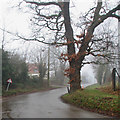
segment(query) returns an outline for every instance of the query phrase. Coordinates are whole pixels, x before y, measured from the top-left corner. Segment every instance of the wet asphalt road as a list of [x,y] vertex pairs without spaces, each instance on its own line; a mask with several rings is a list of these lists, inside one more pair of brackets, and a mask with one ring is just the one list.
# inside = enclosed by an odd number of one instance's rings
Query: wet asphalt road
[[61,95],[66,93],[67,91],[65,87],[63,88],[55,89],[53,90],[40,92],[28,94],[26,95],[22,95],[14,97],[11,98],[7,100],[3,100],[3,106],[2,110],[3,114],[3,118],[104,118],[105,116],[95,113],[87,111],[81,109],[68,104],[62,102],[60,98]]
[[2,98],[0,96],[0,120],[2,119]]

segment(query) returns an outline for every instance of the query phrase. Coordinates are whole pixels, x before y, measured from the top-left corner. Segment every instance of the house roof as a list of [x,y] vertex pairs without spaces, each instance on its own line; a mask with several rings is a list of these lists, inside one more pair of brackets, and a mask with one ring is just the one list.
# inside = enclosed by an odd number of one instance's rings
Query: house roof
[[28,64],[28,73],[31,74],[39,74],[39,72],[38,68],[36,64]]

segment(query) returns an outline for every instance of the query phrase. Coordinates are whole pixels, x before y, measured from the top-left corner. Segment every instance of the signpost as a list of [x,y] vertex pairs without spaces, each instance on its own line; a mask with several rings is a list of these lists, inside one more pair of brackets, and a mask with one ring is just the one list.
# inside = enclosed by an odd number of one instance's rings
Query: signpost
[[11,78],[7,80],[8,83],[6,91],[8,91],[10,84],[11,82],[12,84],[12,82]]

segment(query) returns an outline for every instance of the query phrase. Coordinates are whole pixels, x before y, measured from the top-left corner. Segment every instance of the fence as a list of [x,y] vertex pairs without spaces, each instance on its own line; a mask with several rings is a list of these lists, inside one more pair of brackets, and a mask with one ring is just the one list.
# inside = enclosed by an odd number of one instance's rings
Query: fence
[[117,68],[113,68],[112,73],[112,82],[113,90],[116,91],[116,73],[118,77],[118,92],[120,89],[120,76],[117,70],[115,69]]

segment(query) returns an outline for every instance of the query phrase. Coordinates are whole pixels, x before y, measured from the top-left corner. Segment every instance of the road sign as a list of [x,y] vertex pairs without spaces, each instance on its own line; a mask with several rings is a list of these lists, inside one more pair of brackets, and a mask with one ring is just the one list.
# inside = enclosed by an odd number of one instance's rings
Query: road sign
[[12,80],[10,79],[7,80],[8,83],[12,83]]
[[11,78],[7,80],[8,84],[6,90],[7,91],[8,91],[10,84],[11,82],[12,84],[12,82]]

